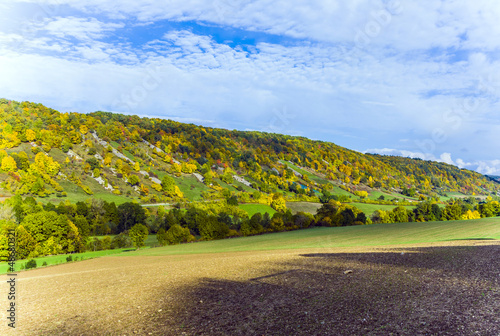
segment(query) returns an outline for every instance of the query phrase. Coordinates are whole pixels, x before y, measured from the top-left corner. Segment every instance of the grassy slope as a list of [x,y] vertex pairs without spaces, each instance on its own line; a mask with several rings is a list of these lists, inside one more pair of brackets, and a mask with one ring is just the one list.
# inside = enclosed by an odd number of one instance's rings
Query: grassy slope
[[425,243],[442,241],[476,239],[500,239],[500,218],[487,218],[478,220],[439,222],[382,224],[375,225],[332,228],[318,228],[248,237],[194,243],[143,250],[127,253],[127,255],[159,255],[182,254],[213,253],[239,251],[288,249],[309,248],[347,247],[356,246],[376,246]]
[[[312,202],[287,202],[287,206],[294,214],[300,211],[313,214],[314,215],[316,214],[317,210],[323,204]],[[385,205],[375,204],[359,203],[353,202],[355,203],[347,203],[356,207],[364,212],[367,216],[371,216],[376,210],[381,210],[390,211],[398,206],[395,205]],[[404,207],[411,210],[416,207],[412,206],[406,206]]]
[[[89,252],[71,254],[73,260],[78,257],[78,260],[84,260],[114,254],[130,251],[134,248],[128,248],[126,249],[107,250],[101,251],[87,251]],[[45,261],[48,266],[53,265],[63,264],[67,262],[66,259],[69,254],[63,254],[61,255],[55,255],[36,258],[35,259],[37,263],[37,267],[41,267]],[[0,264],[0,274],[7,273],[8,265],[5,261]],[[26,260],[17,260],[16,263],[16,270],[19,270],[20,266],[26,262]]]
[[[189,254],[212,253],[289,249],[370,246],[427,243],[442,241],[484,239],[495,239],[500,240],[500,217],[476,220],[440,222],[383,224],[334,228],[317,228],[249,237],[245,237],[154,248],[148,248],[137,251],[131,251],[131,249],[111,250],[72,254],[73,258],[86,259],[107,255],[134,256],[174,255]],[[67,255],[55,255],[35,259],[40,267],[45,260],[50,265],[65,263]],[[146,246],[156,246],[156,235],[149,235],[146,242]],[[8,265],[3,261],[0,265],[0,274],[6,273]],[[22,264],[26,261],[18,261],[16,269]]]
[[314,181],[320,184],[323,184],[328,183],[328,180],[324,179],[305,170],[300,168],[294,164],[291,163],[283,160],[280,160],[281,163],[286,165],[290,168],[298,172],[303,175],[307,175],[308,176],[310,180]]
[[371,191],[368,198],[373,199],[377,199],[381,196],[385,196],[385,200],[392,200],[393,198],[411,200],[418,200],[418,198],[413,197],[409,197],[404,195],[393,193],[383,191],[379,191],[375,190],[376,191]]
[[240,204],[239,207],[244,210],[248,213],[250,217],[254,215],[255,213],[259,213],[264,214],[265,212],[270,213],[268,214],[272,216],[276,211],[274,209],[267,205],[261,204]]
[[176,178],[176,182],[179,188],[184,194],[185,197],[192,201],[197,201],[201,200],[201,192],[211,190],[207,186],[200,182],[192,175],[187,175],[183,174],[182,178]]
[[[352,205],[361,210],[367,215],[365,216],[370,216],[377,210],[379,210],[390,211],[398,206],[394,205],[383,205],[377,204],[357,203],[350,203],[348,204]],[[415,208],[414,206],[403,206],[407,209],[411,210]]]
[[315,215],[317,211],[317,209],[321,207],[322,205],[321,203],[311,202],[287,202],[286,205],[291,211],[294,214],[298,212],[302,212],[309,213]]

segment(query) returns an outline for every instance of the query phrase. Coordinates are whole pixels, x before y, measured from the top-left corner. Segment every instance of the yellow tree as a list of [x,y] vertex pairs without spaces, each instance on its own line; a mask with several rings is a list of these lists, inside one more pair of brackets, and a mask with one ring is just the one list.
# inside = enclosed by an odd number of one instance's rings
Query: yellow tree
[[481,218],[481,214],[476,210],[476,211],[467,210],[467,212],[466,213],[462,215],[462,219],[465,220],[479,219]]
[[33,130],[29,129],[27,129],[25,133],[26,137],[26,139],[30,142],[34,141],[35,139],[36,141],[36,134]]
[[81,125],[80,128],[79,127],[81,133],[85,135],[88,131],[88,127],[85,125]]
[[104,165],[109,167],[111,165],[112,161],[112,157],[111,153],[107,153],[104,158]]
[[134,170],[137,172],[141,171],[140,170],[140,166],[139,162],[135,162],[134,166]]
[[5,156],[1,161],[1,169],[5,171],[16,171],[17,169],[17,165],[14,159],[10,156]]
[[173,164],[172,164],[171,168],[171,172],[176,176],[181,176],[181,165],[175,163]]

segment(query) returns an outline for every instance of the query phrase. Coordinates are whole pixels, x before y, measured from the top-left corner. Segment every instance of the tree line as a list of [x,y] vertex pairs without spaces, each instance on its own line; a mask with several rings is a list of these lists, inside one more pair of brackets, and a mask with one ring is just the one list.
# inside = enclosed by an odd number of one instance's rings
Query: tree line
[[197,240],[210,240],[302,229],[318,226],[333,227],[382,223],[414,222],[449,220],[466,220],[500,215],[500,203],[490,198],[485,202],[478,202],[475,198],[453,199],[443,207],[429,200],[419,203],[413,210],[399,206],[389,211],[377,210],[370,217],[354,206],[331,200],[321,206],[315,215],[302,212],[292,214],[288,208],[273,214],[265,213],[257,213],[251,216],[237,206],[226,201],[221,201],[210,203],[192,203],[183,208],[179,205],[168,211],[162,207],[152,210],[146,209],[138,204],[130,202],[116,206],[115,203],[96,199],[76,203],[62,202],[57,205],[51,203],[43,204],[30,197],[24,198],[16,196],[5,201],[0,208],[0,257],[7,256],[7,232],[13,228],[17,235],[17,254],[19,259],[30,258],[49,255],[134,246],[142,247],[148,234],[155,234],[160,245],[185,243]]

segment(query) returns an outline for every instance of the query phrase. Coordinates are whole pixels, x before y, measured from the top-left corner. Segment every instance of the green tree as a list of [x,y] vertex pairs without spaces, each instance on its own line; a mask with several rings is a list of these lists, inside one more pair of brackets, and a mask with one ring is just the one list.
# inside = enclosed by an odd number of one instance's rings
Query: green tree
[[129,237],[124,233],[123,232],[119,234],[115,236],[114,236],[111,242],[111,249],[122,248],[124,248],[132,246],[132,244]]
[[401,223],[408,222],[410,221],[409,212],[402,206],[398,206],[392,210],[390,214],[391,222],[396,223]]
[[461,205],[457,202],[450,204],[446,205],[442,212],[442,220],[460,220],[463,214],[463,210]]
[[179,224],[174,224],[166,233],[165,239],[169,245],[177,244],[185,242],[190,242],[195,240],[194,236],[191,235],[189,229],[181,227]]
[[140,183],[140,179],[135,175],[130,175],[128,178],[128,183],[133,186],[138,185]]
[[200,234],[204,240],[208,240],[219,239],[225,238],[229,232],[228,226],[224,222],[219,222],[215,216],[208,216],[201,224],[200,222],[199,228]]
[[135,248],[138,249],[144,246],[144,243],[148,235],[148,230],[146,226],[142,224],[136,224],[129,230],[128,234]]
[[16,250],[17,256],[16,254],[17,259],[24,259],[28,258],[28,256],[32,255],[33,251],[35,251],[36,243],[35,239],[31,235],[21,224],[16,229],[17,240],[16,241]]
[[64,215],[59,215],[55,212],[51,211],[41,211],[36,213],[26,215],[21,224],[34,239],[40,248],[40,254],[44,255],[51,254],[55,254],[69,252],[77,252],[82,250],[83,248],[80,235],[76,226]]
[[140,205],[136,203],[131,202],[127,202],[118,206],[118,232],[122,232],[127,230],[136,224],[141,224],[145,223],[146,216],[144,208]]
[[234,196],[229,197],[227,200],[227,204],[232,206],[236,206],[238,205],[238,201],[237,197],[233,195]]
[[167,232],[162,228],[160,228],[157,233],[157,239],[160,245],[160,246],[164,246],[168,244],[167,236]]

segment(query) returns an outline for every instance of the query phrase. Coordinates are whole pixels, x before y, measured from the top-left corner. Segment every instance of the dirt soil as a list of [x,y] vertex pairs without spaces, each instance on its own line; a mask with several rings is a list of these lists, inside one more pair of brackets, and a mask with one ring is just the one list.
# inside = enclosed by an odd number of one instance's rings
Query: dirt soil
[[[3,312],[0,335],[250,335],[500,335],[500,241],[460,241],[441,244],[377,248],[339,248],[279,251],[260,251],[214,254],[152,257],[107,257],[18,273],[18,318],[16,331],[8,330]],[[0,291],[6,294],[7,288],[3,280]]]

